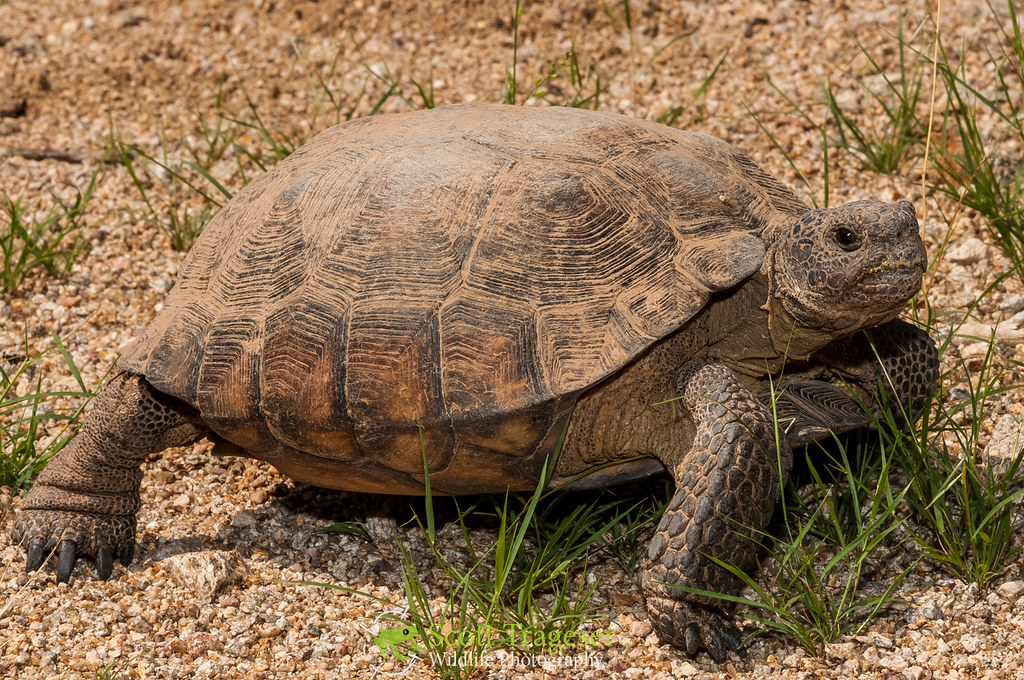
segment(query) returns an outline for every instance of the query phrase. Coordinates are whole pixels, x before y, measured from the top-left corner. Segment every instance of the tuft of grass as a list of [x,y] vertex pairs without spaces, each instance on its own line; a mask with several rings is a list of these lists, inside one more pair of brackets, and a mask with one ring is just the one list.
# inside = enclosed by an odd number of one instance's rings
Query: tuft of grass
[[816,123],[808,112],[802,108],[769,78],[768,83],[772,88],[790,107],[797,116],[806,121],[813,127],[819,129],[822,137],[823,201],[818,200],[817,193],[807,176],[802,172],[795,162],[786,145],[782,144],[757,113],[745,106],[747,113],[795,172],[807,189],[808,195],[814,208],[829,208],[830,179],[829,172],[829,150],[828,121],[827,116],[821,124]]
[[[968,366],[961,356],[952,362],[954,328],[938,346],[945,364],[953,364],[953,373],[966,382],[965,397],[957,402],[938,396],[928,403],[912,431],[903,424],[911,420],[899,404],[882,403],[882,416],[876,421],[877,437],[835,439],[831,446],[813,445],[805,453],[812,482],[782,507],[786,520],[784,535],[776,539],[760,535],[751,537],[767,546],[772,569],[762,567],[759,579],[719,561],[755,594],[751,598],[696,592],[748,607],[745,616],[767,630],[792,636],[810,653],[822,655],[828,643],[844,635],[858,634],[895,599],[899,586],[919,559],[935,560],[956,576],[987,588],[1019,551],[1014,545],[1013,516],[1024,496],[1020,466],[1024,456],[1023,445],[1010,460],[994,463],[981,457],[982,423],[991,416],[994,397],[1018,388],[1016,363],[1001,357],[992,338],[969,338],[989,342],[987,355]],[[919,547],[922,555],[900,571],[881,593],[863,593],[862,578],[871,555],[884,541],[902,553],[911,542]],[[823,462],[829,474],[821,474]]]
[[[808,445],[803,452],[812,482],[807,490],[786,489],[787,482],[781,482],[783,524],[782,536],[736,526],[770,557],[759,562],[758,574],[745,572],[737,566],[713,557],[714,562],[735,576],[754,596],[722,594],[679,586],[679,590],[741,606],[742,615],[759,626],[751,636],[772,632],[793,638],[810,654],[821,656],[828,645],[839,637],[860,632],[894,600],[896,591],[914,565],[907,566],[881,594],[866,593],[863,579],[874,553],[901,525],[896,512],[907,490],[894,492],[890,484],[890,470],[894,459],[891,449],[878,452],[848,451],[845,439],[835,438],[828,447],[821,443]],[[775,417],[775,439],[780,441],[784,426]],[[773,393],[772,410],[779,393]]]
[[12,293],[33,271],[41,269],[54,278],[65,278],[77,260],[88,248],[88,242],[83,233],[87,225],[85,212],[102,178],[102,169],[96,169],[84,191],[74,186],[75,198],[67,201],[51,188],[52,206],[42,218],[35,217],[32,210],[25,205],[21,197],[13,198],[4,190],[0,189],[0,255],[3,265],[0,275],[0,293]]
[[616,508],[621,520],[612,526],[604,537],[604,552],[612,557],[622,570],[629,576],[634,576],[639,572],[641,556],[647,553],[647,546],[641,542],[657,524],[671,499],[675,484],[667,477],[663,477],[659,483],[654,480],[646,481],[641,488],[624,490],[616,488],[602,490],[608,499],[607,508]]
[[[19,357],[6,358],[0,365],[0,452],[0,487],[9,487],[12,493],[28,488],[34,478],[45,466],[49,459],[67,444],[85,406],[93,395],[86,385],[71,355],[60,337],[51,331],[52,343],[37,354],[29,355],[27,337],[25,341],[25,353]],[[78,391],[43,391],[42,386],[42,374],[37,371],[37,365],[45,356],[57,352],[78,385]],[[52,403],[55,399],[70,399],[78,402],[76,407],[55,408]],[[60,427],[56,434],[48,439],[46,435],[49,422],[59,423]]]
[[504,104],[514,105],[518,103],[518,61],[519,29],[522,16],[523,7],[522,0],[515,0],[511,24],[513,44],[511,67],[506,69],[504,84],[503,101]]
[[[237,175],[244,186],[257,174],[264,172],[289,156],[322,127],[350,120],[358,115],[373,80],[380,80],[386,86],[367,113],[374,116],[399,90],[399,80],[386,70],[382,73],[370,69],[360,88],[353,94],[347,86],[348,76],[339,66],[342,53],[340,48],[325,72],[312,68],[304,59],[298,45],[293,45],[296,64],[309,86],[313,115],[306,125],[287,129],[278,128],[265,119],[257,102],[243,86],[238,89],[246,104],[240,113],[228,112],[225,107],[223,78],[218,88],[209,111],[196,111],[193,133],[185,136],[176,144],[171,144],[162,134],[159,151],[155,153],[121,140],[111,120],[109,143],[112,153],[125,167],[144,206],[143,219],[155,225],[168,236],[174,250],[187,251],[206,225],[232,195],[224,180],[223,174]],[[413,80],[424,106],[433,106],[433,84],[422,85]]]
[[[339,46],[332,61],[323,74],[311,67],[302,55],[298,42],[293,44],[293,50],[300,70],[307,81],[313,105],[313,114],[308,123],[308,129],[314,131],[351,120],[358,115],[360,107],[368,94],[368,85],[371,79],[386,81],[390,73],[380,74],[367,67],[368,75],[354,93],[348,85],[349,74],[341,68],[342,46]],[[373,107],[370,115],[377,112],[395,92],[397,88],[397,81],[392,78],[385,93],[380,96]],[[428,90],[424,90],[419,84],[413,81],[423,97],[425,108],[433,108],[433,95],[432,82],[428,83]],[[426,105],[428,95],[431,103]]]
[[535,82],[533,96],[546,102],[551,105],[598,110],[601,104],[601,96],[606,91],[607,83],[593,62],[582,65],[574,42],[562,60],[547,62],[547,73]]
[[[351,94],[347,86],[348,74],[339,68],[341,53],[339,49],[325,76],[313,71],[304,59],[298,46],[294,44],[293,48],[299,68],[310,86],[309,96],[312,100],[314,114],[304,127],[288,130],[274,126],[261,115],[258,103],[243,86],[241,91],[246,103],[246,108],[242,115],[234,116],[221,111],[217,114],[232,123],[239,129],[239,138],[246,133],[254,135],[263,144],[250,146],[237,140],[233,146],[237,155],[248,160],[262,172],[286,158],[308,141],[319,129],[356,118],[374,79],[379,81],[386,87],[365,115],[372,116],[380,112],[385,103],[398,93],[400,82],[387,67],[376,70],[366,66],[368,74],[355,94]],[[423,90],[425,96],[432,96],[432,89],[429,94]],[[243,173],[244,184],[249,181]]]
[[965,581],[973,582],[983,589],[1001,574],[1007,564],[1021,549],[1014,546],[1013,516],[1023,497],[1021,462],[1024,457],[1024,447],[1018,444],[1016,454],[1006,461],[995,461],[982,454],[983,422],[988,419],[995,397],[1020,388],[1018,363],[1002,357],[994,337],[969,339],[987,344],[986,354],[969,362],[951,344],[959,325],[945,336],[941,348],[959,381],[963,398],[954,398],[948,393],[933,400],[923,415],[915,434],[906,434],[889,425],[881,428],[886,438],[894,443],[900,465],[911,484],[907,500],[917,524],[926,528],[928,533],[915,536],[928,556]]
[[433,65],[431,64],[425,83],[421,83],[414,78],[410,78],[411,82],[416,89],[422,105],[422,108],[427,109],[435,108],[436,104],[434,88]]
[[[635,564],[638,533],[655,521],[669,496],[655,493],[655,501],[646,494],[639,503],[634,494],[617,495],[608,491],[586,494],[589,500],[580,502],[581,493],[545,489],[552,465],[548,465],[532,494],[519,493],[474,497],[465,508],[452,498],[462,547],[450,550],[439,543],[429,472],[424,461],[426,483],[422,514],[414,511],[414,518],[442,574],[439,594],[428,586],[414,561],[399,540],[406,598],[405,618],[394,622],[412,626],[416,634],[394,643],[395,659],[408,666],[425,659],[442,678],[470,678],[489,654],[505,649],[524,653],[565,653],[588,643],[574,640],[574,635],[602,618],[591,604],[598,581],[587,576],[590,556],[612,549]],[[355,523],[337,523],[324,530],[365,535]],[[367,593],[329,584],[288,581],[331,588],[378,600]],[[494,541],[481,543],[477,528],[485,525]]]
[[899,525],[892,520],[897,504],[903,499],[901,494],[868,522],[863,523],[850,542],[840,547],[812,536],[812,528],[828,516],[821,508],[805,523],[797,524],[789,539],[775,542],[768,552],[777,566],[770,570],[762,566],[760,580],[718,559],[719,564],[730,571],[755,593],[756,599],[737,597],[728,599],[751,608],[744,615],[761,626],[754,634],[773,632],[793,637],[810,655],[822,656],[828,644],[846,635],[859,634],[896,599],[894,594],[914,565],[907,566],[880,594],[865,593],[862,580],[869,556]]
[[101,669],[97,670],[93,672],[93,680],[118,680],[128,676],[124,675],[128,670],[129,665],[135,659],[124,659],[118,658],[111,662]]
[[[174,250],[187,251],[205,226],[221,207],[217,194],[226,199],[231,199],[231,193],[212,175],[211,170],[201,165],[197,161],[173,156],[165,138],[161,145],[161,158],[156,158],[137,145],[126,144],[113,130],[109,141],[119,156],[146,209],[145,219],[166,234]],[[187,153],[194,159],[203,159],[212,163],[220,158],[226,145],[230,145],[233,134],[222,128],[219,121],[214,128],[209,126],[205,118],[200,118],[200,126],[204,131],[205,150],[201,153],[196,146],[186,145]]]
[[762,560],[759,578],[718,559],[713,560],[733,574],[754,593],[754,598],[731,596],[694,590],[695,593],[717,598],[745,606],[744,616],[760,626],[752,635],[774,632],[793,638],[811,655],[822,656],[828,644],[843,636],[860,633],[895,600],[895,593],[914,565],[907,566],[880,594],[865,593],[862,580],[870,555],[900,524],[892,521],[897,506],[903,497],[902,492],[868,521],[861,520],[856,531],[845,545],[838,546],[824,539],[814,537],[815,527],[829,522],[827,504],[818,508],[807,520],[788,525],[789,533],[785,539],[769,541],[768,553],[775,565],[769,568]]
[[[426,654],[442,677],[467,678],[488,653],[502,649],[530,652],[547,651],[533,641],[551,639],[554,634],[563,637],[579,630],[585,624],[599,618],[589,604],[597,584],[586,585],[586,567],[573,564],[578,555],[563,555],[563,561],[556,566],[546,562],[558,549],[548,543],[549,550],[533,554],[524,543],[530,521],[530,503],[521,508],[515,498],[499,512],[502,519],[495,542],[482,551],[476,550],[465,523],[466,514],[461,513],[458,522],[473,564],[464,567],[447,558],[434,542],[429,542],[436,560],[446,574],[447,597],[438,611],[433,607],[428,590],[411,559],[406,555],[403,574],[410,617]],[[460,634],[441,639],[435,634],[439,631],[455,631]],[[525,514],[516,516],[514,509],[522,510]]]
[[[599,493],[589,495],[589,501],[580,503],[580,494],[555,490],[545,491],[554,464],[548,463],[532,494],[481,497],[462,510],[456,501],[457,522],[465,548],[463,559],[451,559],[437,542],[429,473],[424,455],[425,488],[424,515],[415,517],[436,562],[446,576],[447,595],[440,609],[436,608],[413,560],[403,549],[404,567],[403,573],[409,618],[420,640],[409,645],[406,652],[426,655],[442,678],[468,678],[488,654],[499,649],[544,653],[559,652],[574,645],[565,642],[585,625],[600,618],[590,604],[598,582],[587,578],[588,557],[618,542],[616,535],[635,545],[636,531],[655,519],[630,498]],[[496,536],[489,545],[482,547],[471,537],[470,522],[482,520],[496,527]],[[438,637],[438,631],[456,632],[454,636]],[[551,460],[556,460],[561,440]],[[618,547],[624,554],[628,549],[619,543]]]
[[256,134],[263,144],[259,149],[260,153],[255,153],[248,147],[239,147],[239,151],[251,159],[260,170],[265,172],[269,166],[275,165],[289,156],[306,141],[306,135],[300,132],[288,132],[270,125],[260,115],[258,104],[249,94],[243,86],[242,93],[245,99],[247,108],[246,115],[248,119],[238,118],[228,118],[240,127]]
[[[657,121],[666,125],[686,128],[704,119],[709,115],[706,107],[702,104],[720,69],[728,57],[727,50],[710,69],[696,90],[691,94],[688,102],[672,107],[664,111],[658,116]],[[691,34],[687,33],[676,37],[654,55],[647,65],[648,69],[659,55],[678,40]]]
[[369,541],[371,537],[364,524],[357,521],[346,521],[342,522],[338,521],[331,524],[319,530],[320,533],[335,534],[342,534],[354,536],[363,541]]
[[858,40],[858,47],[872,69],[871,77],[883,80],[884,86],[881,93],[865,85],[864,90],[873,102],[874,122],[862,126],[860,121],[844,112],[837,102],[831,83],[825,84],[823,88],[826,95],[828,110],[834,120],[838,137],[835,143],[840,147],[853,152],[861,158],[861,167],[866,170],[883,173],[897,173],[913,150],[919,148],[927,133],[927,127],[918,114],[924,76],[924,62],[915,56],[907,57],[911,49],[904,34],[904,18],[901,12],[896,36],[898,77],[893,81],[884,67]]
[[[630,44],[628,66],[605,71],[598,62],[583,57],[574,40],[567,52],[560,58],[543,60],[540,73],[530,85],[522,103],[529,105],[541,102],[554,106],[599,110],[604,102],[610,84],[622,76],[627,76],[634,95],[640,73],[652,69],[654,62],[679,41],[691,35],[692,31],[675,36],[654,52],[650,59],[639,68],[636,63],[635,53],[633,15],[629,0],[621,0],[617,7],[605,4],[602,11],[613,26],[626,32]],[[512,17],[512,46],[511,65],[506,68],[502,103],[515,105],[520,103],[520,89],[519,74],[519,32],[524,4],[520,0],[516,1]],[[705,96],[727,56],[727,51],[711,68],[707,75],[690,97],[690,101],[662,112],[657,121],[671,125],[678,124]],[[697,113],[685,117],[685,122],[691,124],[706,117],[707,111],[699,108]],[[419,84],[413,81],[420,93],[420,97],[428,108],[433,106],[432,92],[428,97]]]
[[[794,115],[819,131],[822,138],[822,196],[820,202],[814,186],[796,164],[788,149],[756,114],[748,108],[748,113],[796,173],[806,188],[814,208],[828,208],[830,203],[830,148],[839,148],[859,156],[862,169],[883,173],[896,173],[917,150],[928,135],[928,126],[917,113],[921,101],[924,78],[924,63],[904,33],[904,18],[901,12],[896,36],[898,78],[891,77],[882,63],[858,41],[858,46],[873,71],[868,76],[884,84],[881,88],[864,85],[864,92],[874,103],[874,112],[878,114],[870,123],[862,122],[860,116],[847,112],[839,103],[830,81],[822,85],[826,100],[824,115],[819,119],[798,103],[769,79],[768,84],[786,103]],[[831,136],[832,127],[836,132]]]
[[[940,138],[934,148],[933,162],[938,174],[938,189],[954,200],[975,210],[986,218],[993,236],[1005,254],[1014,264],[1019,275],[1024,279],[1024,169],[1019,150],[1024,147],[1024,113],[1018,99],[1024,88],[1024,35],[1013,0],[1007,0],[1009,29],[1003,27],[994,7],[990,8],[998,26],[1001,39],[999,54],[987,53],[991,71],[995,76],[995,88],[987,95],[982,87],[968,82],[965,59],[957,65],[952,64],[942,43],[938,44],[939,58],[935,66],[944,86],[946,101]],[[996,128],[989,129],[978,124],[981,112],[997,120]],[[1009,157],[1004,171],[1001,148],[1018,148],[1016,157]]]
[[[501,649],[535,652],[551,651],[535,641],[563,639],[598,617],[589,604],[597,584],[587,585],[586,570],[587,556],[600,547],[604,538],[627,514],[614,503],[579,504],[577,499],[564,503],[565,494],[545,494],[546,475],[540,479],[533,495],[506,495],[499,503],[493,496],[485,497],[458,513],[458,523],[469,558],[467,567],[448,557],[437,544],[431,530],[434,524],[432,504],[427,496],[424,522],[419,522],[436,561],[447,576],[447,599],[437,612],[413,561],[406,555],[404,563],[404,578],[410,618],[417,631],[425,652],[442,678],[467,678],[488,653]],[[489,518],[497,523],[496,539],[482,550],[471,539],[467,519],[473,516]],[[440,639],[430,633],[442,630],[484,633]]]
[[182,146],[196,167],[209,169],[226,157],[237,142],[238,134],[227,117],[223,115],[224,77],[222,77],[214,97],[212,115],[201,111],[196,111],[195,136],[184,136],[181,142]]
[[[910,156],[927,153],[934,188],[957,203],[977,211],[986,219],[993,237],[1024,279],[1024,170],[1019,151],[1024,145],[1024,115],[1019,98],[1024,88],[1024,34],[1014,0],[1006,0],[1008,23],[1005,27],[994,5],[989,5],[999,40],[998,52],[986,51],[988,69],[994,80],[980,83],[970,81],[965,57],[956,63],[950,56],[936,30],[933,58],[925,57],[905,34],[902,14],[896,39],[898,77],[893,79],[867,49],[860,47],[872,70],[871,78],[881,79],[881,92],[865,87],[877,115],[871,123],[841,108],[830,83],[824,86],[827,103],[827,118],[820,124],[783,94],[797,115],[825,131],[829,116],[835,121],[836,137],[825,142],[859,155],[863,169],[896,174]],[[946,105],[934,128],[928,117],[919,114],[926,67],[936,75]],[[963,55],[975,53],[971,50],[962,50]]]

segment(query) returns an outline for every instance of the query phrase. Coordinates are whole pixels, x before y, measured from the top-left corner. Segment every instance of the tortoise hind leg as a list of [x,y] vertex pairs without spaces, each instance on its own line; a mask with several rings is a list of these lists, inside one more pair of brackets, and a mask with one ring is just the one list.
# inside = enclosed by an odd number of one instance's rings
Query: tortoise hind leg
[[126,567],[133,555],[136,526],[135,515],[140,505],[139,488],[142,476],[141,464],[148,455],[173,446],[187,445],[204,436],[205,431],[196,413],[180,401],[156,391],[141,376],[120,372],[101,390],[81,429],[68,445],[55,456],[39,476],[22,504],[12,530],[12,539],[27,549],[27,571],[41,567],[46,557],[56,547],[58,556],[57,582],[68,582],[77,555],[94,556],[99,577],[108,578],[112,571],[113,557],[116,553]]

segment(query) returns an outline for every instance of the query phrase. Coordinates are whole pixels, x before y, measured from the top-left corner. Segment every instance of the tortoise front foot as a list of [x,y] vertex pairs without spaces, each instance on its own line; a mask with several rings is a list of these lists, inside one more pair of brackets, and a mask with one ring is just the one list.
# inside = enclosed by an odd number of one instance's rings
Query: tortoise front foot
[[705,650],[717,664],[724,662],[729,651],[738,650],[744,638],[743,634],[732,621],[732,616],[727,612],[712,606],[704,606],[691,602],[668,598],[648,598],[647,605],[652,624],[661,640],[683,650],[691,656]]
[[52,554],[57,558],[56,576],[58,582],[69,582],[76,558],[84,556],[94,558],[98,577],[105,580],[109,578],[113,570],[113,559],[115,554],[126,568],[133,560],[136,523],[134,515],[124,516],[45,509],[21,509],[12,529],[12,538],[26,549],[26,570],[31,572],[40,568]]

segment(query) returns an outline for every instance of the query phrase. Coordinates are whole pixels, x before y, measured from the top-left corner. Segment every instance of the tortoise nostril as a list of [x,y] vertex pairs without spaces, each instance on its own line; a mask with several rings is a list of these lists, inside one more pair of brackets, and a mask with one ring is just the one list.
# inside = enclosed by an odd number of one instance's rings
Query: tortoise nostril
[[917,236],[918,232],[918,226],[916,218],[912,216],[902,215],[898,222],[897,231],[897,235],[900,239],[904,239]]

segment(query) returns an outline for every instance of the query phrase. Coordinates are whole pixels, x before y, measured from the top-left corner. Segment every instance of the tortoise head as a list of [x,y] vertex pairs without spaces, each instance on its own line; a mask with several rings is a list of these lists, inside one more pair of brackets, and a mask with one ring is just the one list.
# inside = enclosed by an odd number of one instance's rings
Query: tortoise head
[[926,264],[926,251],[918,232],[918,224],[913,205],[909,202],[855,201],[834,209],[817,209],[805,213],[787,231],[784,227],[772,247],[773,256],[765,259],[770,283],[769,309],[772,313],[772,339],[776,346],[791,344],[802,353],[809,354],[833,339],[888,321],[897,316],[907,301],[919,291]]

